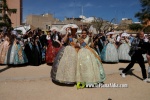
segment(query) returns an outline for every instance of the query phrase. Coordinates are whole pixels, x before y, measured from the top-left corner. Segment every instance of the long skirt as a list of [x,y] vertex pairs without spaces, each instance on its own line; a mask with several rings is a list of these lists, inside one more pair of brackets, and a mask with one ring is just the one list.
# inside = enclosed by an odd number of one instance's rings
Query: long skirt
[[76,81],[76,75],[77,59],[77,51],[71,46],[65,46],[67,47],[62,47],[58,53],[54,61],[51,72],[51,77],[53,81],[54,79],[54,81],[66,84],[74,84]]
[[117,49],[116,48],[114,45],[114,44],[109,43],[105,46],[104,47],[101,53],[101,58],[103,62],[106,62],[115,63],[119,62]]
[[46,55],[46,63],[53,63],[55,58],[57,54],[60,49],[60,47],[57,48],[52,45],[52,42],[49,42],[49,44],[47,48]]
[[129,53],[130,47],[127,43],[124,43],[120,45],[118,49],[118,56],[119,60],[127,61],[131,61],[131,58],[128,53]]
[[79,82],[85,82],[86,84],[90,84],[102,82],[105,80],[105,74],[102,64],[95,56],[91,51],[85,48],[83,48],[79,50],[78,55],[77,71],[76,77],[76,81]]
[[33,56],[33,46],[30,42],[25,45],[25,49],[24,50],[28,60],[28,64],[31,65],[32,65],[33,59],[34,61]]
[[14,45],[10,45],[10,46],[7,53],[5,60],[5,64],[11,64],[15,65],[28,63],[28,60],[25,53],[24,52],[24,51],[21,46],[20,44],[12,44]]
[[14,64],[16,65],[20,64],[24,64],[28,63],[28,60],[26,55],[23,49],[20,44],[18,44],[16,50],[16,54],[14,58]]
[[32,56],[31,56],[33,60],[31,61],[31,65],[36,66],[38,66],[42,64],[42,59],[41,55],[42,57],[41,50],[37,48],[39,48],[39,46],[34,45],[33,48],[32,52]]
[[4,64],[6,55],[8,51],[9,45],[10,44],[6,41],[4,42],[0,45],[0,64]]

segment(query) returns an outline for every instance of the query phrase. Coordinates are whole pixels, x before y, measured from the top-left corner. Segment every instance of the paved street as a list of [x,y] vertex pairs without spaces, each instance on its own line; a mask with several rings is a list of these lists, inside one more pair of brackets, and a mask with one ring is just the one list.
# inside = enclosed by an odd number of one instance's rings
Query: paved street
[[[66,87],[68,86],[59,86],[53,83],[50,78],[50,74],[51,66],[49,66],[45,64],[37,67],[31,66],[14,67],[0,66],[0,100],[108,100],[109,97],[113,100],[150,100],[150,83],[146,83],[141,80],[142,77],[139,65],[136,64],[133,68],[129,73],[126,78],[122,78],[119,74],[122,69],[127,66],[128,63],[120,63],[118,64],[103,64],[105,71],[107,75],[107,80],[106,78],[105,84],[113,83],[122,84],[128,84],[128,88],[87,88],[76,90],[78,89],[74,86]],[[148,64],[145,65],[148,66]]]

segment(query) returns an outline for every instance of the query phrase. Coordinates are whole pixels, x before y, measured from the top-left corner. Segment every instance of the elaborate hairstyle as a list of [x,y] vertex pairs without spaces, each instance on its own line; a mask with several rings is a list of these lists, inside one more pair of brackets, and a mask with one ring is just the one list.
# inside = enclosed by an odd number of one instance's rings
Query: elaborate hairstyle
[[18,37],[17,36],[12,34],[11,36],[10,34],[10,44],[13,44],[14,40]]

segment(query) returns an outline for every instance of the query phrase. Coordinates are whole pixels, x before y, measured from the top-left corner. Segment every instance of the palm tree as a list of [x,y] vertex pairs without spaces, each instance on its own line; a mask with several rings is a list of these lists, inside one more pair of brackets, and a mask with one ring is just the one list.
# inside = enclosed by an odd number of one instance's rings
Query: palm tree
[[147,25],[147,24],[150,20],[150,0],[140,0],[141,6],[142,7],[141,11],[136,13],[135,16],[136,17],[145,25]]

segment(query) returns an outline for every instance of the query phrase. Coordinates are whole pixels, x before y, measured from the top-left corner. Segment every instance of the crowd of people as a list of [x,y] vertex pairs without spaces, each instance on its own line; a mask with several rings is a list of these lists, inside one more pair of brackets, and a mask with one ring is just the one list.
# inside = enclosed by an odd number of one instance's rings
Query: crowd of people
[[[88,30],[87,28],[83,28],[81,32],[77,34],[78,27],[71,26],[73,27],[67,27],[63,30],[65,30],[65,34],[60,34],[62,33],[55,29],[47,32],[47,34],[40,30],[30,31],[23,35],[19,34],[15,31],[4,33],[0,33],[0,64],[9,65],[16,65],[25,64],[34,66],[38,66],[44,63],[50,64],[52,65],[51,74],[51,78],[53,81],[65,84],[72,84],[79,83],[93,84],[101,82],[104,82],[106,78],[105,73],[102,62],[109,63],[117,63],[120,61],[131,61],[130,68],[128,67],[122,72],[122,76],[125,77],[125,73],[132,67],[136,61],[140,64],[144,81],[147,77],[144,62],[148,62],[150,66],[150,47],[150,36],[146,35],[142,37],[143,43],[142,45],[135,41],[139,36],[134,37],[130,35],[125,32],[119,34],[115,34],[113,31],[106,33],[93,34],[92,31]],[[131,51],[139,52],[132,55],[140,54],[139,59],[134,60],[136,56],[132,57]],[[140,61],[143,57],[143,62]],[[150,73],[150,67],[149,68]]]

